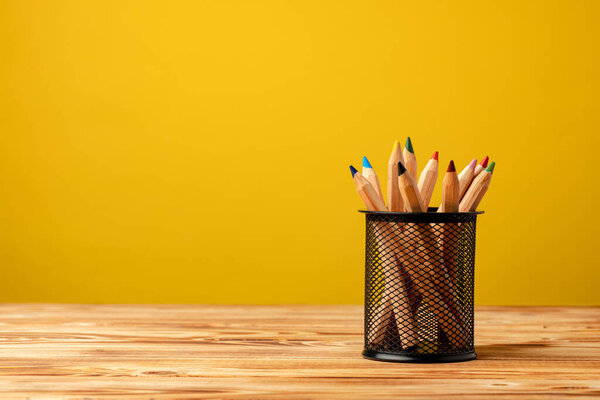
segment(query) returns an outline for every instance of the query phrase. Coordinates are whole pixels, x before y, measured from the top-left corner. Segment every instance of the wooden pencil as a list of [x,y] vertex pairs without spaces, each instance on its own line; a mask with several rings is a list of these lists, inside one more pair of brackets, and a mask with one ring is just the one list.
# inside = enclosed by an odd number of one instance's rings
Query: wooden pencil
[[478,206],[489,187],[489,183],[491,179],[495,165],[495,162],[493,162],[475,178],[461,201],[459,207],[459,212],[469,212],[476,211],[477,207]]
[[474,171],[474,177],[472,178],[476,178],[488,165],[489,160],[489,156],[486,156],[481,162],[481,163],[477,165]]
[[368,160],[366,156],[363,159],[363,163],[362,174],[367,180],[375,190],[378,196],[383,202],[384,200],[380,184],[380,182],[376,173]]
[[[406,244],[399,246],[400,256],[411,279],[425,300],[432,305],[431,309],[451,342],[460,345],[464,342],[464,330],[460,320],[456,318],[449,306],[457,301],[451,283],[443,264],[443,257],[440,249],[437,244],[437,238],[429,224],[417,224],[409,223],[406,231],[412,231],[410,240],[402,240],[398,242]],[[423,212],[424,210],[418,189],[414,181],[402,163],[398,163],[399,185],[406,209],[411,212]],[[433,282],[433,286],[428,286],[427,282]]]
[[[360,197],[368,211],[386,211],[376,205],[378,196],[375,190],[369,182],[350,164],[350,169],[356,189]],[[372,331],[374,332],[373,343],[381,343],[385,338],[386,333],[389,327],[391,320],[390,310],[392,308],[390,296],[382,296],[377,312],[377,318],[371,323],[373,324]],[[381,240],[377,238],[381,235],[377,231],[377,226],[382,224],[375,224],[375,235],[377,243]],[[385,249],[380,248],[381,253],[386,254]],[[382,262],[388,261],[382,256]],[[384,228],[382,225],[379,230]]]
[[[447,223],[441,223],[436,233],[438,234],[440,246],[445,266],[448,273],[450,282],[456,282],[456,260],[458,240],[461,229],[459,224]],[[459,188],[460,186],[459,179],[456,173],[454,162],[450,161],[449,165],[445,174],[442,185],[442,202],[437,212],[458,212],[460,198],[459,197]],[[451,300],[457,310],[460,309],[456,302]]]
[[[400,334],[402,341],[402,347],[406,349],[416,344],[417,337],[416,332],[416,325],[410,309],[409,297],[401,279],[399,268],[394,248],[397,240],[393,225],[385,222],[374,222],[375,236],[384,268],[384,276],[387,283],[379,305],[377,317],[373,322],[374,342],[380,342],[384,340],[386,333],[390,326],[392,315],[396,320],[396,325],[406,328]],[[384,201],[379,198],[374,188],[354,167],[350,166],[351,173],[358,193],[369,211],[386,211]],[[392,284],[397,289],[392,294]]]
[[416,158],[410,137],[407,137],[407,140],[404,149],[403,153],[404,161],[403,163],[411,176],[416,183],[418,178],[417,173],[417,162]]
[[459,192],[460,184],[453,160],[451,160],[448,167],[442,182],[442,202],[437,212],[458,212],[460,199]]
[[422,199],[415,181],[403,164],[399,161],[398,166],[398,183],[405,207],[406,210],[410,212],[425,212]]
[[493,171],[495,166],[495,162],[493,162],[486,168],[485,172],[489,172],[490,176],[486,183],[484,185],[473,205],[474,209],[475,210],[476,210],[482,200],[488,189],[493,175]]
[[350,168],[355,185],[357,191],[362,200],[366,207],[370,211],[387,211],[382,199],[380,199],[375,190],[365,177],[364,177],[351,165]]
[[477,163],[477,159],[473,159],[461,172],[458,176],[460,189],[459,192],[459,199],[462,199],[472,181]]
[[425,211],[427,211],[435,186],[438,175],[438,151],[436,151],[426,165],[421,174],[419,178],[418,185],[419,193],[420,193]]
[[394,141],[393,148],[389,160],[388,166],[387,187],[387,207],[390,212],[404,212],[404,203],[399,190],[398,181],[398,162],[404,163],[404,159],[402,153],[402,149],[398,141]]

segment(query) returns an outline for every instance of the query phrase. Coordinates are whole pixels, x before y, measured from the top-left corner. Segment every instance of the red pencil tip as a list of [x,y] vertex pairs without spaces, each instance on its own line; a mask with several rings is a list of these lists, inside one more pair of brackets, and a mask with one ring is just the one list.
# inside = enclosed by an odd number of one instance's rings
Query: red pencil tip
[[456,171],[454,162],[452,161],[454,160],[451,160],[448,167],[447,172],[454,172]]
[[433,159],[437,161],[438,161],[438,151],[435,151],[435,152],[432,157],[432,159]]
[[480,165],[484,168],[486,168],[488,164],[489,160],[489,156],[487,156],[481,161]]

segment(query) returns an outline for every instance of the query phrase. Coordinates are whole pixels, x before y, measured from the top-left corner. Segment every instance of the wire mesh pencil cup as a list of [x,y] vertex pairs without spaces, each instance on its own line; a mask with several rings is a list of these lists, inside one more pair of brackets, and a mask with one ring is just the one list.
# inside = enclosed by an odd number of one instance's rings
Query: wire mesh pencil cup
[[364,212],[366,218],[364,356],[373,360],[400,362],[449,362],[475,359],[474,342],[474,271],[476,228],[477,215],[483,212],[453,213],[437,213],[435,209],[430,209],[428,213]]

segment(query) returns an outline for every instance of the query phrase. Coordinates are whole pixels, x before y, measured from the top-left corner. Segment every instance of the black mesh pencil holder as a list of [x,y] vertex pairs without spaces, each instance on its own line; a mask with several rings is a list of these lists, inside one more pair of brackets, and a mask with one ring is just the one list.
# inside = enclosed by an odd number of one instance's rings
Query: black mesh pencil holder
[[464,361],[476,358],[474,347],[474,274],[476,219],[481,212],[459,213],[437,213],[432,209],[427,213],[364,212],[366,217],[365,302],[365,339],[363,355],[367,358],[383,361],[408,362],[443,362]]

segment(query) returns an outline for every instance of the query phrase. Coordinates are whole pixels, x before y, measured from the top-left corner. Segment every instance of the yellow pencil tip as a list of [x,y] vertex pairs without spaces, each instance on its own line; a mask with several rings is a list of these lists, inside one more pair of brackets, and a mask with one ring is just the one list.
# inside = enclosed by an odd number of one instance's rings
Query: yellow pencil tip
[[392,152],[393,153],[400,145],[399,141],[397,140],[396,140],[393,145]]

